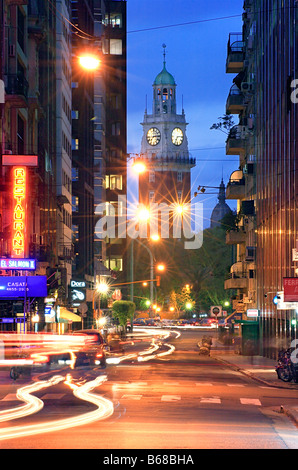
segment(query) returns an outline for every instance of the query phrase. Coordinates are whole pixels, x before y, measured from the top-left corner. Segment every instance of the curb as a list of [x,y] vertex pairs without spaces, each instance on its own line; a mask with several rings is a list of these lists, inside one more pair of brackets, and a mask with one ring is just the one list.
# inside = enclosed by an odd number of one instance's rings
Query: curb
[[291,389],[295,390],[296,389],[293,385],[293,387],[289,384],[291,386],[284,386],[280,384],[276,383],[269,382],[256,376],[256,375],[244,369],[243,369],[237,365],[223,359],[215,355],[212,355],[213,358],[231,367],[235,370],[243,374],[244,375],[249,377],[267,386],[284,389]]

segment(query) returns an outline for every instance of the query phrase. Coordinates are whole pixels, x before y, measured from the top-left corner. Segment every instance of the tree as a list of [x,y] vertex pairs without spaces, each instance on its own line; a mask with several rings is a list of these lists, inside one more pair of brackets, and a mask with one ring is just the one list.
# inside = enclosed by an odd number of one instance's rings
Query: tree
[[217,118],[219,119],[219,123],[215,123],[210,127],[211,131],[212,129],[219,130],[225,133],[225,134],[229,134],[229,133],[231,129],[235,124],[233,120],[233,116],[228,113],[226,114],[224,114],[224,116]]
[[114,317],[118,319],[121,326],[126,327],[127,322],[129,319],[132,321],[136,306],[134,302],[121,300],[119,301],[115,301],[113,304],[112,309]]

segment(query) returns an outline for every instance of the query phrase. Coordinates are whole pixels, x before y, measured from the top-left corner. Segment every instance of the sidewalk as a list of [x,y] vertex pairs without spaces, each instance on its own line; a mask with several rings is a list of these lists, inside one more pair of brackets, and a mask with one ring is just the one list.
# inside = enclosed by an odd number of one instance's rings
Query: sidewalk
[[210,355],[217,360],[230,366],[243,374],[252,378],[265,386],[287,389],[297,390],[297,407],[291,408],[284,406],[281,407],[281,411],[288,415],[298,426],[298,384],[293,382],[287,383],[279,380],[275,369],[276,361],[262,356],[243,356],[234,352],[233,346],[224,346],[214,338]]

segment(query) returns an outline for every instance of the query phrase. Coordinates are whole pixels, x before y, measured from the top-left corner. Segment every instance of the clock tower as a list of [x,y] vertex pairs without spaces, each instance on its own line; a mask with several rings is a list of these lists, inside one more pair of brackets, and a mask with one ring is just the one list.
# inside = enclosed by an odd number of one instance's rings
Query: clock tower
[[190,169],[195,166],[195,159],[189,157],[186,129],[187,125],[183,108],[181,114],[177,114],[176,87],[175,78],[166,70],[165,49],[164,45],[164,52],[163,70],[156,76],[153,85],[153,97],[152,114],[148,114],[146,108],[143,123],[143,134],[141,146],[141,158],[145,160],[147,170],[139,175],[139,202],[147,206],[152,203],[180,204],[190,202],[191,180]]

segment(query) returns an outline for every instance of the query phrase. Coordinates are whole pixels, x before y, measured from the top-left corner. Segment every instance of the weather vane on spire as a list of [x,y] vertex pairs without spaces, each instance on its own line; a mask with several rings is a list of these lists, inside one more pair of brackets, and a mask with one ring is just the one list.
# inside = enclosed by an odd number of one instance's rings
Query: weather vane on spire
[[166,44],[162,44],[162,46],[164,49],[163,55],[164,57],[164,67],[166,63],[166,58],[165,60],[166,56],[166,50],[165,50],[166,48]]

